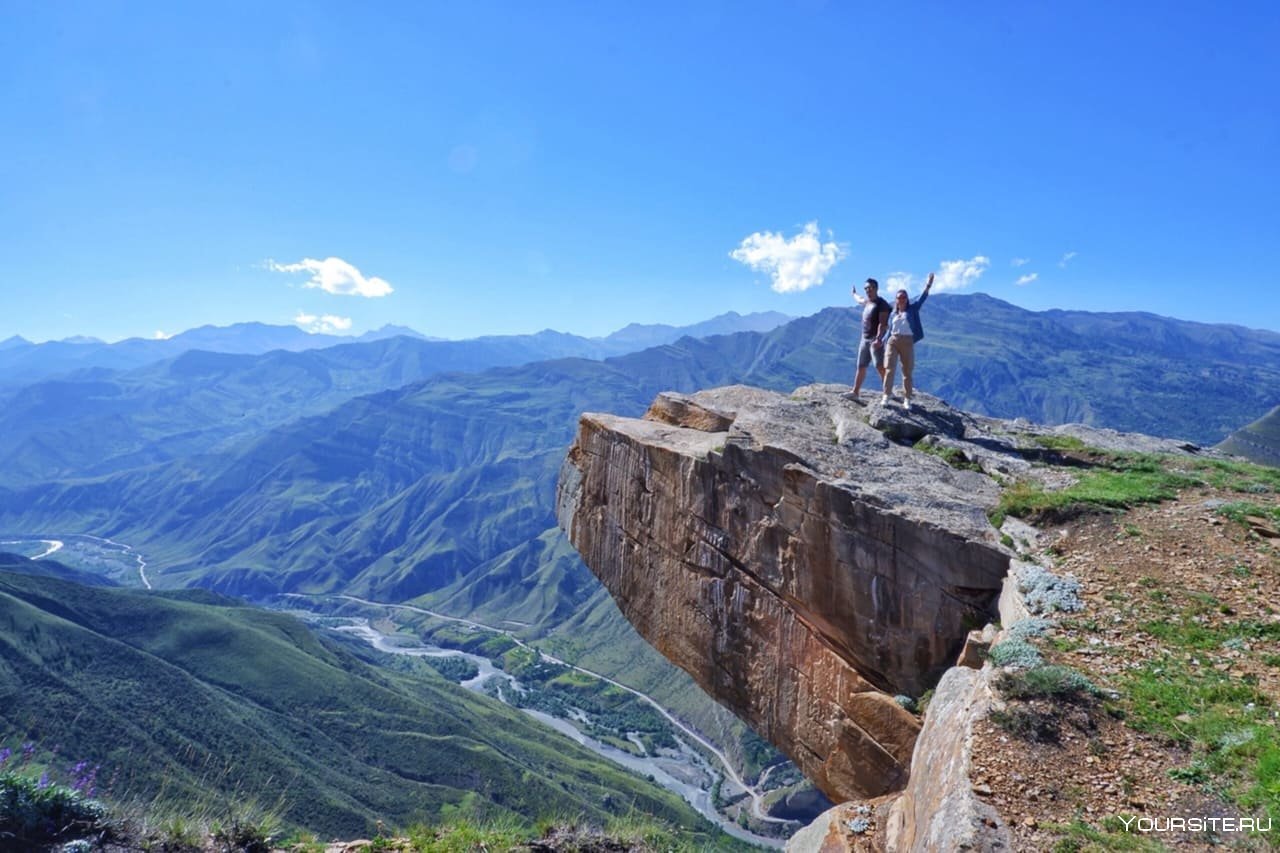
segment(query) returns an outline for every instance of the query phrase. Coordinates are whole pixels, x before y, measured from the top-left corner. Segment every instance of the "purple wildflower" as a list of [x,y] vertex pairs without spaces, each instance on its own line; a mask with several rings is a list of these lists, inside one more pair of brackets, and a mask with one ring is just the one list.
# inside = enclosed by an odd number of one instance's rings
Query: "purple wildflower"
[[12,754],[12,749],[5,747],[0,749],[0,767],[3,767]]
[[32,742],[25,742],[21,748],[22,754],[22,763],[29,763],[33,758],[35,750],[35,744]]
[[37,788],[42,790],[50,786],[48,771],[42,773],[37,783]]
[[96,765],[91,767],[88,762],[82,760],[71,769],[72,788],[88,797],[93,797],[96,792],[96,775],[99,769]]

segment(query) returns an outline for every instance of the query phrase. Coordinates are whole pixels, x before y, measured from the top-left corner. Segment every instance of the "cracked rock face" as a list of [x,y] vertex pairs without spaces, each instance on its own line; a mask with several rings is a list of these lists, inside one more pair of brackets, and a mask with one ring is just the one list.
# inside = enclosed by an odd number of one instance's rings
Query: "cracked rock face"
[[789,396],[745,387],[722,388],[689,396],[661,394],[643,420],[586,413],[562,470],[558,496],[559,521],[580,553],[642,635],[711,694],[789,756],[826,795],[836,801],[896,791],[905,783],[919,723],[892,698],[895,693],[917,697],[952,664],[969,630],[990,620],[1009,561],[984,513],[1000,496],[996,483],[978,471],[957,470],[935,456],[889,440],[887,435],[935,434],[960,443],[973,437],[977,422],[922,394],[911,413],[850,402],[837,386],[809,386]]

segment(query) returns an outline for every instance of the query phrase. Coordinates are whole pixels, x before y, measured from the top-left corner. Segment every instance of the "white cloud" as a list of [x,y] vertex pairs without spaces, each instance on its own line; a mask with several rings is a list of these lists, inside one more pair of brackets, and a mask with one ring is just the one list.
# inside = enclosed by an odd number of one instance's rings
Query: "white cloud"
[[1038,279],[1038,273],[1035,272],[1023,275],[1016,280],[1015,284],[1020,286],[1030,284]]
[[156,330],[151,338],[154,340],[166,340],[174,336],[170,333],[167,333],[161,330]]
[[940,270],[935,276],[934,290],[941,291],[958,289],[968,286],[977,280],[991,263],[987,256],[976,256],[969,260],[941,261]]
[[909,289],[914,277],[912,274],[904,272],[894,272],[889,275],[886,280],[887,293],[892,294],[901,289]]
[[1011,265],[1015,267],[1020,267],[1025,265],[1030,262],[1030,259],[1018,257],[1011,260]]
[[817,221],[804,225],[803,230],[788,241],[781,233],[758,232],[746,237],[737,249],[730,253],[731,257],[758,272],[767,272],[772,278],[771,288],[778,293],[800,292],[821,284],[834,265],[846,255],[845,249],[835,242],[821,243]]
[[334,315],[324,315],[320,316],[299,312],[293,322],[309,333],[319,333],[330,334],[350,330],[353,319]]
[[267,268],[277,272],[292,273],[307,272],[312,277],[303,285],[307,288],[321,289],[328,293],[338,295],[355,295],[373,298],[385,296],[393,292],[392,286],[386,281],[377,277],[366,277],[353,265],[337,257],[329,257],[322,261],[310,258],[292,264],[281,264],[267,260]]
[[1062,257],[1058,265],[1061,268],[1066,268],[1069,262],[1079,254],[1075,251],[1067,251]]

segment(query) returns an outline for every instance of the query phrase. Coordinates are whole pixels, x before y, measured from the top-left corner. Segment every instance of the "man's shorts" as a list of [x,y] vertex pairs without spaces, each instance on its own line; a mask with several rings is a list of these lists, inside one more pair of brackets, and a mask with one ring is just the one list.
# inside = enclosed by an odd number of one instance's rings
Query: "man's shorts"
[[885,346],[873,346],[875,339],[865,339],[861,340],[858,352],[857,369],[865,369],[874,359],[877,370],[883,369],[885,365]]

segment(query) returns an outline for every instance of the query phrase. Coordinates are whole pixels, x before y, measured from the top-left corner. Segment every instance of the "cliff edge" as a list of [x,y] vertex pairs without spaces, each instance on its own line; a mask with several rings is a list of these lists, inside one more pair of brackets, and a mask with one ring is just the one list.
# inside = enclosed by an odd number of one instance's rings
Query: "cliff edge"
[[[787,755],[832,801],[870,801],[905,788],[914,756],[931,768],[896,803],[887,823],[894,849],[928,845],[938,814],[957,832],[957,819],[985,838],[977,845],[998,850],[1004,836],[996,816],[967,789],[971,730],[991,703],[990,670],[953,670],[963,648],[971,666],[983,665],[964,644],[979,627],[1027,616],[1009,574],[1020,571],[1012,538],[989,521],[1001,503],[1004,483],[1035,480],[1048,491],[1068,485],[1073,477],[1059,465],[1042,465],[1058,445],[1085,445],[1118,453],[1185,453],[1199,450],[1183,443],[1073,425],[1055,428],[975,416],[920,394],[912,411],[850,400],[841,386],[814,385],[786,395],[738,385],[686,395],[660,394],[642,419],[585,413],[561,472],[557,500],[560,525],[645,639]],[[917,748],[922,722],[903,706],[936,686],[931,728]]]
[[893,440],[934,434],[959,437],[986,434],[977,420],[930,400],[911,412],[858,405],[843,397],[838,386],[809,386],[787,395],[739,386],[686,395],[661,394],[642,420],[587,413],[561,472],[557,514],[571,541],[645,638],[792,759],[834,801],[889,793],[904,785],[920,723],[893,696],[920,696],[954,662],[969,630],[992,620],[1010,558],[985,515],[1000,497],[994,480]]

